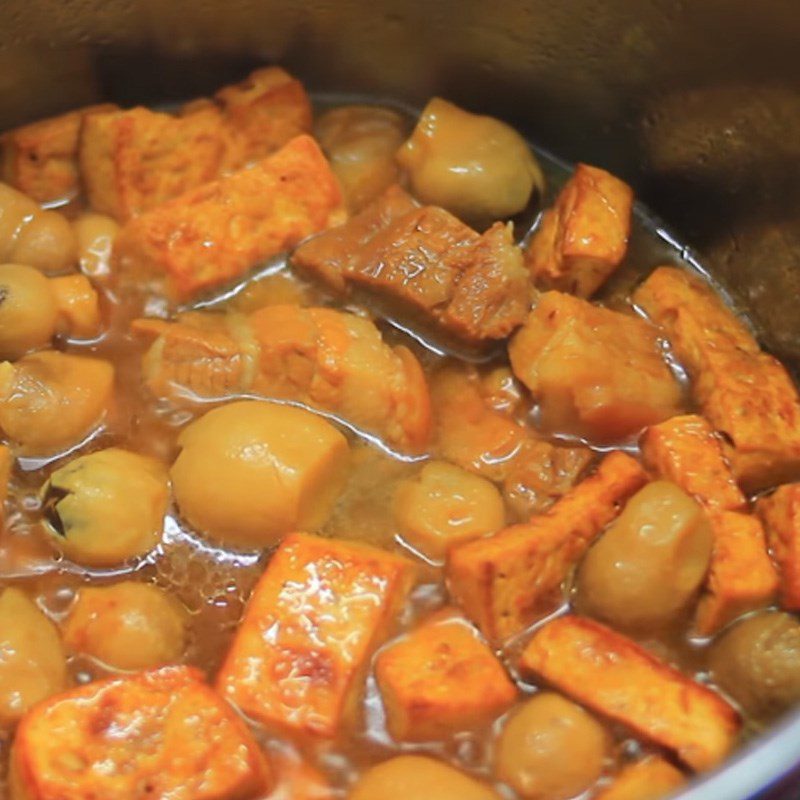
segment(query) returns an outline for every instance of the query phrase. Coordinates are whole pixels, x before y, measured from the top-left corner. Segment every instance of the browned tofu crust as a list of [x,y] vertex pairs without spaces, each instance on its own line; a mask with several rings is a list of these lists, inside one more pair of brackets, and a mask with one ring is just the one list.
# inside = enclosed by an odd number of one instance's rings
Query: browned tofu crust
[[769,547],[780,573],[780,600],[782,607],[789,611],[800,611],[800,484],[795,483],[779,487],[773,494],[759,499],[756,503],[756,510],[765,527]]
[[187,104],[179,115],[157,112],[141,107],[93,115],[84,120],[80,138],[80,168],[89,203],[94,210],[110,215],[122,222],[220,176],[266,157],[295,137],[310,131],[312,122],[310,101],[301,83],[280,68],[268,67],[254,72],[241,83],[221,89],[213,100],[201,99]]
[[592,620],[568,614],[551,622],[538,630],[523,652],[520,663],[521,670],[542,679],[587,707],[631,729],[634,733],[672,751],[683,763],[697,771],[711,769],[725,759],[736,743],[740,727],[739,715],[722,697],[657,659],[646,650],[626,637]]
[[686,782],[686,778],[682,772],[663,758],[651,755],[625,767],[615,777],[612,783],[597,794],[594,800],[661,800]]
[[431,206],[420,207],[399,186],[393,186],[363,211],[342,227],[313,239],[299,247],[293,256],[293,264],[322,281],[338,292],[345,292],[352,286],[366,289],[412,319],[430,323],[454,337],[473,343],[505,338],[522,322],[530,304],[530,288],[521,253],[514,243],[510,227],[498,222],[481,236],[444,209]]
[[517,691],[501,663],[468,623],[456,618],[438,615],[416,628],[406,636],[383,649],[376,658],[376,677],[386,711],[388,728],[393,737],[400,741],[433,741],[489,722],[504,712],[515,700]]
[[558,604],[561,585],[571,569],[596,537],[619,513],[624,502],[646,483],[646,475],[637,461],[621,452],[612,452],[602,461],[596,473],[578,484],[545,513],[534,517],[530,522],[511,526],[491,536],[453,547],[448,553],[446,576],[450,592],[490,642],[500,642],[520,632],[537,619],[552,611]]
[[267,569],[254,590],[216,683],[221,694],[250,717],[270,726],[325,737],[334,737],[344,726],[354,724],[365,675],[373,651],[389,633],[396,613],[402,606],[414,575],[411,563],[400,557],[363,545],[297,533],[287,537],[272,558]]
[[13,800],[110,800],[114,798],[173,798],[177,800],[249,800],[269,791],[272,783],[271,771],[265,757],[241,718],[203,681],[200,671],[187,667],[168,667],[157,670],[92,682],[42,702],[29,711],[19,725],[11,752],[12,794]]
[[546,211],[526,253],[526,263],[537,285],[546,289],[556,289],[585,298],[590,297],[617,268],[625,256],[630,230],[633,193],[628,185],[603,169],[579,163],[572,176],[562,189],[553,208]]
[[241,276],[259,263],[292,247],[308,236],[338,224],[345,218],[343,200],[338,183],[316,142],[310,136],[302,135],[292,140],[279,151],[250,167],[192,190],[130,221],[121,228],[114,245],[113,262],[126,280],[141,287],[143,280],[149,278],[162,283],[168,297],[176,301],[182,301]]
[[0,146],[2,169],[2,180],[18,189],[39,203],[51,203],[69,199],[78,194],[81,188],[78,161],[79,136],[83,119],[91,115],[114,111],[117,107],[112,104],[100,104],[79,109],[54,117],[38,121],[9,131],[0,137]]
[[729,455],[734,474],[745,492],[752,492],[800,477],[800,402],[796,389],[784,367],[775,359],[763,352],[751,334],[713,291],[696,277],[674,267],[660,267],[635,291],[634,300],[654,322],[663,328],[678,358],[689,374],[695,399],[711,426],[732,444]]
[[770,605],[778,590],[778,576],[768,554],[764,531],[757,517],[735,512],[711,512],[709,518],[713,534],[713,551],[704,593],[699,602],[695,622],[696,632],[702,635],[711,635],[744,613]]
[[747,501],[735,481],[729,464],[724,454],[722,441],[703,417],[694,414],[674,417],[647,429],[640,442],[641,453],[646,467],[662,478],[672,481],[693,497],[709,511],[732,511],[744,509]]

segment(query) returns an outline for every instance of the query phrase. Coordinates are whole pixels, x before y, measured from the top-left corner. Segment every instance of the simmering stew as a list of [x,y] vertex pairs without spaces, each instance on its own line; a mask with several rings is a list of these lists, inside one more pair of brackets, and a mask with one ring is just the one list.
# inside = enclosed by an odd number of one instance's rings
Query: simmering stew
[[510,126],[434,97],[418,116],[398,107],[311,100],[301,82],[272,66],[214,94],[168,110],[95,105],[9,131],[0,140],[0,483],[5,503],[0,549],[0,712],[4,796],[17,800],[407,800],[412,797],[463,800],[656,800],[724,760],[738,746],[800,699],[800,475],[800,398],[785,368],[761,349],[747,323],[634,199],[627,184],[595,165],[566,166],[535,150]]

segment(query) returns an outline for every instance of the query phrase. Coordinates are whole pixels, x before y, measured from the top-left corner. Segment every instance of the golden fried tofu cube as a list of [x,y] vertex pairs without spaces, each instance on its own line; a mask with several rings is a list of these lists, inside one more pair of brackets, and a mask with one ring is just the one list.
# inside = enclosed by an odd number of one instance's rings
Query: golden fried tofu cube
[[597,795],[595,800],[659,800],[675,791],[687,781],[682,772],[663,758],[651,755],[625,767],[616,775],[611,784]]
[[273,782],[268,763],[242,719],[203,681],[200,671],[181,665],[88,683],[38,704],[25,715],[18,728],[11,753],[11,779],[13,800],[88,800],[92,798],[185,798],[193,800],[246,800],[264,796]]
[[100,104],[76,110],[14,129],[0,137],[0,149],[2,153],[2,179],[39,203],[50,203],[71,198],[80,192],[80,179],[78,165],[78,151],[81,126],[85,118],[93,114],[110,112],[117,108],[112,104]]
[[373,651],[386,637],[413,581],[413,567],[407,560],[367,546],[299,533],[288,536],[273,556],[252,595],[229,652],[217,678],[217,686],[222,695],[249,716],[267,725],[330,738],[354,721],[365,675]]
[[122,222],[217,177],[229,157],[229,137],[219,110],[212,106],[181,117],[150,110],[142,107],[88,116],[84,122],[80,144],[80,161],[81,173],[90,206],[94,211],[109,215]]
[[147,276],[163,282],[167,295],[173,300],[184,301],[204,290],[210,289],[243,275],[257,264],[290,248],[309,235],[339,224],[345,217],[342,195],[336,179],[318,146],[311,137],[304,135],[295,138],[280,150],[253,166],[190,191],[130,221],[120,231],[114,244],[113,263],[134,283],[140,285]]
[[631,222],[633,192],[627,184],[604,170],[584,164],[578,164],[572,176],[562,189],[553,208],[544,212],[540,226],[534,235],[526,253],[526,263],[537,285],[547,289],[555,289],[585,298],[590,297],[618,267],[626,254]]
[[730,622],[748,611],[767,606],[773,601],[778,589],[778,576],[768,554],[764,531],[758,519],[750,515],[734,512],[720,512],[709,514],[713,537],[713,549],[705,591],[698,606],[695,622],[696,632],[705,636],[713,634]]
[[729,456],[736,480],[747,493],[792,480],[800,476],[800,397],[786,370],[777,360],[763,352],[751,334],[713,291],[697,277],[674,267],[660,267],[635,291],[634,300],[656,324],[662,327],[676,355],[691,379],[693,396],[711,426],[731,442]]
[[488,723],[501,714],[514,702],[518,692],[502,665],[470,625],[456,618],[438,615],[381,651],[376,660],[376,677],[386,711],[388,730],[397,741],[432,741]]
[[795,483],[779,487],[773,494],[759,499],[756,503],[756,510],[764,526],[770,551],[778,567],[780,575],[780,600],[782,607],[789,611],[800,611],[800,484]]
[[539,617],[547,614],[557,605],[561,585],[570,570],[605,526],[617,516],[624,502],[646,483],[647,478],[639,463],[622,452],[613,452],[602,461],[596,473],[585,479],[561,498],[545,513],[532,518],[530,522],[511,526],[491,536],[453,547],[448,553],[446,575],[450,593],[491,643],[500,642],[521,631]]
[[531,391],[540,404],[542,425],[548,430],[579,435],[598,441],[612,441],[632,435],[675,414],[681,405],[681,388],[664,360],[655,329],[643,320],[596,306],[584,300],[558,292],[547,292],[540,296],[538,303],[509,344],[509,355],[514,373]]
[[213,97],[222,112],[224,121],[235,133],[237,140],[237,154],[243,163],[261,159],[278,149],[296,136],[312,131],[312,111],[311,102],[302,83],[281,68],[273,66],[257,69],[241,82],[221,89]]
[[707,421],[699,415],[685,415],[672,418],[647,429],[640,442],[641,451],[645,465],[659,476],[676,484],[711,511],[740,510],[746,505],[746,499],[736,483],[724,453],[721,441]]
[[520,668],[524,674],[536,676],[588,708],[630,729],[637,735],[671,751],[686,765],[697,771],[711,769],[725,759],[736,743],[740,727],[739,715],[721,696],[657,659],[642,647],[626,637],[594,621],[574,615],[566,615],[549,622],[537,631],[522,653]]

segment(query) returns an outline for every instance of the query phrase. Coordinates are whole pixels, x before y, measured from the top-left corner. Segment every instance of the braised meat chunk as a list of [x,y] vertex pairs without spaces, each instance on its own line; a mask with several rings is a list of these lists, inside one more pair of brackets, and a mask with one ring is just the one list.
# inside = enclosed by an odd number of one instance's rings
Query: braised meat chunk
[[315,238],[298,248],[293,257],[293,264],[320,279],[333,289],[344,293],[352,286],[366,289],[414,319],[430,323],[458,339],[477,344],[506,337],[522,322],[530,304],[530,290],[520,251],[514,244],[509,228],[499,222],[481,236],[443,209],[433,206],[419,206],[398,186],[386,191],[379,199],[341,228]]
[[173,324],[154,319],[134,322],[134,331],[158,337],[144,358],[144,375],[150,389],[158,396],[180,396],[181,392],[200,398],[224,398],[248,393],[270,398],[295,400],[334,415],[405,450],[418,451],[427,445],[430,432],[430,403],[425,377],[415,356],[404,346],[392,348],[383,342],[377,328],[367,319],[330,309],[280,305],[267,307],[248,316],[189,313]]

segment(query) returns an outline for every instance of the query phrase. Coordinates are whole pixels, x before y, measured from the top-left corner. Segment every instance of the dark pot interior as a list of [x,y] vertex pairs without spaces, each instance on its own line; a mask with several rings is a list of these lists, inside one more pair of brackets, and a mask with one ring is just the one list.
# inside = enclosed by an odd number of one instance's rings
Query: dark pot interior
[[[800,129],[800,15],[793,0],[709,0],[693,3],[682,0],[575,0],[571,2],[440,0],[426,3],[398,0],[281,2],[277,0],[4,0],[0,42],[0,129],[101,98],[125,104],[171,101],[198,95],[237,78],[252,64],[277,61],[299,75],[312,89],[386,95],[420,105],[434,93],[503,118],[522,128],[536,143],[567,159],[580,159],[604,166],[631,182],[641,200],[652,208],[751,314],[765,346],[797,370],[800,366],[800,319],[795,311],[800,285]],[[800,716],[738,757],[732,766],[683,795],[688,800],[800,797],[787,775],[800,757]]]

